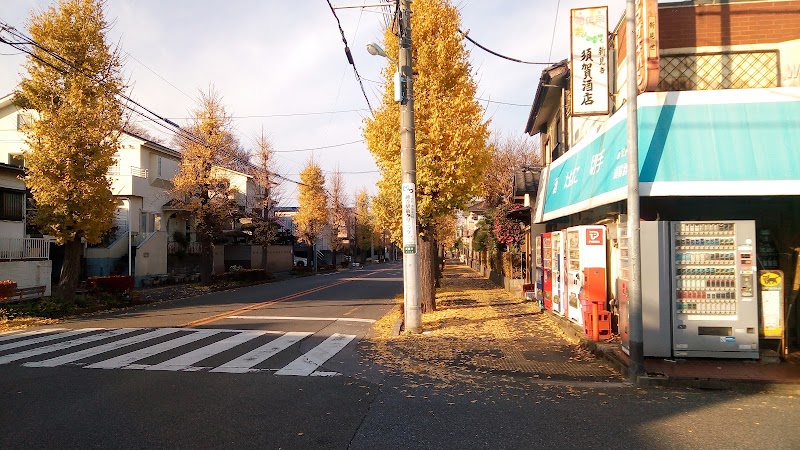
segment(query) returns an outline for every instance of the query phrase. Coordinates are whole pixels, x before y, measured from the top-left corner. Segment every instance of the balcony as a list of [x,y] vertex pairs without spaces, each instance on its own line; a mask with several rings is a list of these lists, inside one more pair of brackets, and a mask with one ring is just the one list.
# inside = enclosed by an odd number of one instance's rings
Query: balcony
[[148,180],[149,170],[134,166],[121,167],[119,166],[113,166],[108,170],[107,174],[111,181],[111,189],[114,195],[123,196],[140,196],[144,197],[149,188]]
[[42,238],[0,238],[0,261],[31,260],[48,260],[50,257],[49,253],[50,247],[50,241]]

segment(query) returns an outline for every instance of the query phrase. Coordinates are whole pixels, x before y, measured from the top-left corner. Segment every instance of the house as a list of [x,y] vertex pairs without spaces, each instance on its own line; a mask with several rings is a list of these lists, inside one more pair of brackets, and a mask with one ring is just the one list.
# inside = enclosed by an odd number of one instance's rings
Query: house
[[51,282],[52,262],[50,258],[50,240],[42,238],[31,238],[26,235],[26,190],[24,182],[20,178],[24,172],[22,168],[15,165],[0,163],[0,280],[12,280],[16,282],[18,288],[45,286],[45,294],[49,295],[51,291]]
[[[113,166],[108,171],[112,193],[117,200],[114,225],[101,244],[88,246],[85,251],[86,275],[130,274],[135,276],[137,284],[165,278],[173,271],[194,271],[199,248],[194,231],[194,220],[189,213],[176,206],[171,196],[172,182],[180,167],[181,154],[177,151],[133,132],[123,132]],[[14,105],[12,94],[0,98],[0,163],[16,167],[20,174],[24,163],[25,142],[20,127],[26,121],[33,120],[33,114]],[[229,180],[235,192],[234,196],[243,213],[248,213],[255,207],[258,196],[263,194],[250,175],[231,169],[215,166],[214,173]],[[224,271],[227,266],[224,250],[220,244],[215,265],[216,271]],[[226,227],[228,231],[240,230],[242,223],[232,217]],[[15,231],[14,238],[24,238],[24,223],[14,226],[23,230],[22,236]],[[245,259],[260,262],[260,256],[256,255]],[[237,255],[230,258],[238,261],[241,257]],[[10,227],[2,226],[1,232]]]
[[[639,68],[637,105],[640,225],[643,234],[641,253],[642,306],[645,326],[644,355],[664,357],[695,355],[719,356],[723,350],[697,350],[701,342],[721,348],[734,341],[726,355],[753,357],[762,346],[775,347],[777,341],[762,337],[758,344],[759,312],[765,305],[756,305],[755,269],[782,269],[787,280],[795,279],[792,250],[800,245],[800,158],[796,149],[800,138],[800,6],[799,0],[717,2],[693,1],[658,4],[646,14],[651,39],[648,66]],[[609,35],[609,46],[593,54],[608,53],[608,112],[578,113],[588,99],[579,82],[587,77],[586,69],[574,74],[566,60],[543,69],[525,131],[540,138],[544,167],[532,218],[551,232],[581,225],[598,225],[607,230],[606,307],[610,310],[625,347],[628,338],[627,283],[629,279],[627,216],[627,85],[626,22],[620,18]],[[704,290],[686,291],[693,301],[672,298],[682,294],[683,271],[673,270],[678,253],[671,235],[679,221],[707,222],[724,227],[740,226],[743,231],[753,225],[752,237],[738,236],[730,254],[754,257],[734,260],[745,268],[734,271],[742,277],[711,282],[713,296]],[[776,250],[782,256],[768,258],[761,252],[774,246],[761,244],[761,236],[771,237],[782,246]],[[719,330],[727,339],[697,334],[710,329]],[[797,325],[786,334],[800,345]],[[775,304],[789,310],[793,298]],[[731,300],[722,307],[714,306],[721,297]],[[599,77],[582,86],[601,85]],[[718,288],[735,283],[737,289]]]

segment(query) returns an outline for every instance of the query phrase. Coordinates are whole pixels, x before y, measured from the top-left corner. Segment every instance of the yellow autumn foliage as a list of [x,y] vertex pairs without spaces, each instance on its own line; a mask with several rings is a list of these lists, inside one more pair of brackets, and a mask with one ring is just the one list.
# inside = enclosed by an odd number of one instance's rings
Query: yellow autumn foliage
[[[472,78],[469,55],[458,32],[460,17],[457,9],[448,0],[417,0],[412,3],[413,83],[416,141],[417,197],[418,221],[422,229],[435,224],[437,218],[450,214],[454,209],[461,208],[477,194],[482,174],[489,161],[490,155],[487,148],[488,122],[483,119],[483,111],[476,99],[476,84]],[[390,229],[394,242],[401,242],[400,212],[401,204],[401,167],[400,156],[399,107],[394,101],[392,76],[397,68],[390,62],[382,73],[387,82],[382,103],[373,116],[365,121],[364,136],[382,174],[374,204],[375,216],[380,228]],[[385,31],[385,47],[388,55],[398,55],[398,40],[390,28]]]
[[[95,0],[62,0],[30,19],[29,35],[42,46],[31,46],[34,57],[29,57],[24,65],[26,71],[16,94],[16,104],[35,113],[35,119],[22,127],[28,149],[25,153],[26,183],[33,196],[37,210],[33,221],[44,233],[54,236],[59,244],[87,242],[96,244],[111,226],[115,207],[107,172],[114,162],[113,157],[118,150],[124,109],[117,97],[123,90],[120,56],[106,43],[105,35],[110,26],[103,16],[102,2]],[[73,258],[67,258],[67,265],[72,264]]]

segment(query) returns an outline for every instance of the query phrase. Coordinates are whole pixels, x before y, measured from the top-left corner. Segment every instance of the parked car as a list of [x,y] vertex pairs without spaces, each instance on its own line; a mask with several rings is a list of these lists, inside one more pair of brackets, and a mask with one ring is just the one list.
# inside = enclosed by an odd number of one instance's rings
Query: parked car
[[300,257],[295,255],[293,259],[293,262],[294,266],[299,267],[304,267],[308,266],[308,262],[306,257]]

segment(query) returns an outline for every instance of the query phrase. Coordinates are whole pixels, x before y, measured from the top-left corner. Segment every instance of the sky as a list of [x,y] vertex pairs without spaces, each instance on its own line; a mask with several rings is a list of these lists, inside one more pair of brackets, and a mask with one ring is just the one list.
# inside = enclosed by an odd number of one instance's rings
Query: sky
[[[342,173],[350,204],[361,187],[373,195],[380,175],[363,141],[362,128],[369,111],[351,65],[347,61],[337,22],[326,0],[228,0],[223,2],[202,0],[107,0],[105,14],[113,26],[107,39],[118,45],[125,60],[124,71],[129,96],[159,115],[185,126],[199,95],[213,85],[234,120],[234,130],[244,147],[253,149],[255,138],[263,132],[269,137],[276,152],[276,171],[289,179],[299,181],[299,174],[312,155],[326,174],[338,170]],[[452,0],[461,13],[461,27],[474,40],[493,51],[519,60],[545,63],[563,60],[569,56],[569,9],[591,6],[609,6],[609,25],[612,30],[624,11],[625,0]],[[503,135],[524,135],[524,129],[544,64],[522,64],[495,57],[465,40],[486,119],[491,119],[491,132]],[[377,108],[382,91],[380,71],[389,61],[366,52],[366,42],[383,43],[384,16],[375,8],[336,9],[370,103]],[[26,34],[29,16],[57,2],[43,0],[2,1],[0,20]],[[19,82],[24,56],[9,46],[0,44],[0,97],[12,92]],[[297,185],[284,181],[281,203],[287,206],[296,205]],[[330,0],[334,6],[373,4],[377,0]],[[144,121],[139,123],[159,135],[163,128]]]

